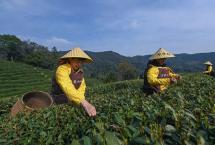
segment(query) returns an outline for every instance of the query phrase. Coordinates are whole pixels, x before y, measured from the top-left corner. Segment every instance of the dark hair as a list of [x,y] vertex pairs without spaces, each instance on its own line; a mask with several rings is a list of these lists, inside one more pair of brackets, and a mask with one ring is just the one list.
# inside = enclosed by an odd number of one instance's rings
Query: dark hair
[[78,59],[82,61],[86,61],[87,59],[86,58],[76,57],[74,58],[70,58],[73,59]]
[[69,63],[69,59],[67,58],[62,58],[64,59],[59,59],[57,65],[57,67],[64,64]]
[[87,59],[78,57],[74,57],[74,58],[67,58],[59,59],[57,65],[58,66],[68,63],[69,63],[69,60],[72,59],[70,60],[74,59],[78,59],[84,62],[85,61],[87,61]]
[[151,65],[159,67],[165,67],[166,66],[165,62],[162,66],[157,60],[149,60],[147,64],[147,68],[151,66]]

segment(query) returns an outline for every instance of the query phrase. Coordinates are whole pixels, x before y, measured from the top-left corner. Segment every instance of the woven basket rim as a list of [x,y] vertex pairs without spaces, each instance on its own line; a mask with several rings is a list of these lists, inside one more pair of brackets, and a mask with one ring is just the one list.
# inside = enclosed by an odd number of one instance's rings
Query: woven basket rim
[[42,91],[28,91],[30,92],[26,92],[26,93],[22,95],[21,99],[21,103],[28,109],[32,110],[32,111],[36,109],[34,108],[32,108],[26,105],[23,100],[24,98],[27,94],[36,92],[39,93],[37,92],[46,94],[51,101],[50,105],[47,107],[51,107],[49,106],[53,105],[53,100],[49,93]]

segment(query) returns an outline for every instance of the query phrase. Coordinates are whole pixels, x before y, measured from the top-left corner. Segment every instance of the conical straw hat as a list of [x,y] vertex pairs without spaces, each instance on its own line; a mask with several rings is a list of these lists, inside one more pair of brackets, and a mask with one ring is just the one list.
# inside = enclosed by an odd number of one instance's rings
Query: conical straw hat
[[203,64],[207,65],[214,65],[209,61],[208,61]]
[[163,48],[159,48],[159,50],[153,55],[149,58],[149,60],[160,59],[165,58],[169,58],[174,57],[176,56],[171,53],[167,51]]
[[93,61],[84,51],[79,48],[74,48],[71,50],[59,59],[72,58],[81,58],[85,60],[84,62],[89,63]]

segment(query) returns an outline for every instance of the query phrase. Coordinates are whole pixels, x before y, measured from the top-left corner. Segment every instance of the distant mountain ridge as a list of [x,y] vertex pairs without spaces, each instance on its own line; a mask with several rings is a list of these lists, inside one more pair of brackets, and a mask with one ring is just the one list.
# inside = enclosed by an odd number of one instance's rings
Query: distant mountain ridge
[[[23,41],[15,35],[6,34],[0,35],[0,60],[12,61],[25,63],[33,66],[51,70],[55,69],[56,65],[57,65],[57,61],[60,57],[66,53],[66,51],[57,51],[57,48],[55,47],[48,49],[48,47],[43,46],[34,42],[28,41]],[[114,71],[119,72],[123,69],[122,67],[130,69],[132,68],[132,72],[139,73],[143,72],[145,68],[148,61],[150,55],[140,56],[142,55],[131,57],[127,57],[113,51],[96,52],[86,51],[93,59],[95,62],[89,65],[85,65],[84,69],[86,69],[85,74],[95,77],[99,76],[103,77],[108,73],[114,74]],[[171,66],[176,72],[192,72],[203,71],[205,66],[202,64],[206,61],[210,61],[215,64],[215,51],[210,53],[184,54],[176,54],[176,58],[168,59],[167,64]],[[120,62],[126,61],[134,66],[125,63]],[[118,67],[120,63],[121,63],[120,69],[119,71]],[[137,71],[133,68],[136,67]]]
[[[127,57],[113,51],[95,52],[89,51],[85,51],[89,56],[93,58],[94,62],[94,63],[85,66],[88,71],[89,72],[93,72],[101,74],[107,72],[111,70],[115,71],[117,67],[117,65],[121,62],[126,61],[130,63],[136,67],[138,69],[139,73],[143,72],[147,64],[150,55],[146,55],[142,56],[140,55],[131,57]],[[184,53],[180,54],[176,54],[176,57],[167,60],[167,65],[173,68],[174,71],[179,72],[199,72],[203,71],[206,67],[202,64],[206,61],[211,61],[214,65],[215,63],[215,52],[210,52],[208,53],[204,53],[188,54]],[[63,51],[59,53],[63,55],[67,52]]]

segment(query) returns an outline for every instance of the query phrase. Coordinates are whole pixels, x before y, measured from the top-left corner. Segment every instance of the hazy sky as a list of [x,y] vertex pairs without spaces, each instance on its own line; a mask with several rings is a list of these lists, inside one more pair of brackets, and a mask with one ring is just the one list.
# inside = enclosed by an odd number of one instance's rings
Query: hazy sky
[[56,46],[60,50],[68,50],[73,47],[77,46],[89,51],[104,51],[111,50],[127,56],[142,55],[154,53],[158,48],[163,47],[174,53],[189,53],[208,52],[215,51],[215,44],[214,40],[215,32],[215,0],[0,0],[0,34],[15,34],[23,40],[30,40],[49,47]]

